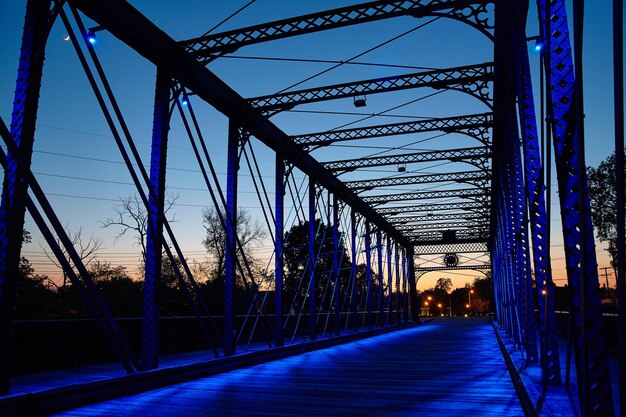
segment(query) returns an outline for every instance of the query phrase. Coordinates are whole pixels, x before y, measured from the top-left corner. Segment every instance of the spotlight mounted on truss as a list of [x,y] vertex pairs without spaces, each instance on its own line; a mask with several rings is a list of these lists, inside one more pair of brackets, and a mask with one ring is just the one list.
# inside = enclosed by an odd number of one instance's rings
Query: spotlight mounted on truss
[[94,26],[96,27],[89,28],[85,36],[86,39],[91,45],[95,45],[97,42],[96,32],[100,31],[104,29],[104,27],[100,26]]
[[365,107],[366,105],[366,96],[364,95],[356,95],[353,101],[354,107],[358,108]]
[[537,36],[532,36],[525,39],[528,41],[533,41],[534,39],[534,46],[533,48],[535,52],[540,53],[545,45],[545,43],[543,40],[540,36],[541,35],[535,35]]

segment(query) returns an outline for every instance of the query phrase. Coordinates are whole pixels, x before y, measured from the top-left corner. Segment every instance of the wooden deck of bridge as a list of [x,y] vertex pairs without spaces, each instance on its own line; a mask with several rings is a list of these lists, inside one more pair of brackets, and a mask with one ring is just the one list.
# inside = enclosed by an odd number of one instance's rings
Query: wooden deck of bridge
[[489,321],[481,318],[440,318],[419,326],[218,375],[87,406],[57,414],[68,416],[236,416],[240,415],[261,416],[383,416],[524,416],[523,412]]

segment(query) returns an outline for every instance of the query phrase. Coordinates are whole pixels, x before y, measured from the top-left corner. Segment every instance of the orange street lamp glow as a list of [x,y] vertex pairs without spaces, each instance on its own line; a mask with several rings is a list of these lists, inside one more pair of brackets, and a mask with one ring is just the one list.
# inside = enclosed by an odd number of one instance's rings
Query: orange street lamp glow
[[442,304],[440,303],[438,303],[438,307],[441,308],[442,306]]
[[424,304],[426,306],[430,305],[429,304],[428,301],[425,301]]
[[430,301],[432,300],[432,296],[428,296],[427,298],[429,302]]
[[466,308],[470,308],[470,304],[466,304]]

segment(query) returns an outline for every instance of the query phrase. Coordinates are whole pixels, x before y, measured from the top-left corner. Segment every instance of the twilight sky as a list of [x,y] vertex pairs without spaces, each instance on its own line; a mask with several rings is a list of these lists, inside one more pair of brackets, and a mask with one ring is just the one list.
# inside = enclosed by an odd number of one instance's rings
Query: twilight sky
[[[72,233],[81,228],[84,236],[97,236],[104,241],[98,258],[126,267],[135,274],[139,250],[129,235],[114,239],[120,229],[102,229],[101,222],[115,215],[113,208],[120,197],[133,195],[134,187],[70,42],[65,41],[67,31],[58,19],[49,37],[32,167],[62,221]],[[335,64],[259,60],[244,57],[267,57],[345,61],[410,30],[423,26],[381,47],[360,56],[355,61],[393,66],[343,65],[290,89],[296,89],[419,71],[419,68],[442,68],[487,62],[493,59],[492,43],[475,29],[453,20],[403,17],[246,47],[210,64],[209,68],[245,98],[275,93],[306,79]],[[275,116],[272,120],[289,135],[333,129],[349,123],[353,127],[413,120],[417,117],[440,117],[461,115],[488,111],[483,104],[460,93],[420,89],[368,97],[367,108],[356,109],[349,99],[307,105]],[[584,44],[587,163],[595,166],[613,151],[611,16],[610,1],[587,1]],[[155,67],[109,34],[98,31],[96,48],[145,164],[149,162]],[[212,205],[177,114],[172,118],[167,177],[168,191],[178,197],[171,212],[177,220],[172,225],[187,257],[193,261],[204,261],[202,208]],[[130,3],[176,40],[200,36],[244,5],[248,1],[135,1]],[[338,160],[392,152],[393,146],[412,151],[477,146],[476,142],[457,135],[425,134],[367,141],[334,146],[312,153],[321,161]],[[0,83],[0,118],[10,123],[25,0],[1,2]],[[216,32],[347,5],[358,1],[302,1],[258,0],[218,28]],[[207,105],[191,98],[222,185],[225,181],[227,119]],[[40,273],[57,276],[59,271],[47,262],[42,249],[45,244],[29,218],[26,226],[33,234],[33,243],[23,249]],[[556,190],[553,190],[553,267],[558,286],[563,284],[565,277]],[[239,201],[263,225],[263,219],[247,167],[241,163]],[[254,139],[252,144],[272,200],[274,153]],[[419,282],[419,289],[428,288],[439,276],[449,276],[457,287],[479,275],[461,270],[457,273],[428,274]],[[460,168],[435,163],[409,167],[410,172],[449,172]],[[397,167],[383,167],[366,174],[376,177],[394,176]],[[528,36],[538,34],[534,9],[529,19]],[[256,252],[262,257],[269,257],[273,248],[268,240]],[[599,267],[610,265],[607,256],[600,250]],[[535,77],[538,73],[536,55],[532,57]],[[299,185],[305,175],[297,172],[294,177]],[[384,111],[384,115],[360,119]],[[294,221],[293,212],[285,227]]]

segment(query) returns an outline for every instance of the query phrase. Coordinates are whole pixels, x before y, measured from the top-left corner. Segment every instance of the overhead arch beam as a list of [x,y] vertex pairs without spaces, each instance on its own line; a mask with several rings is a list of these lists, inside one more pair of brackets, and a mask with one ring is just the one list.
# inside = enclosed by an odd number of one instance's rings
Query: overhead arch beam
[[490,192],[490,188],[480,189],[471,188],[473,189],[442,190],[440,191],[432,191],[409,193],[405,193],[364,197],[363,200],[371,204],[384,204],[392,202],[415,200],[420,200],[444,198],[488,198]]
[[493,124],[493,118],[492,113],[484,113],[470,115],[441,118],[434,118],[409,122],[398,123],[322,132],[291,136],[292,140],[298,144],[308,146],[327,146],[338,142],[419,133],[438,131],[449,133],[460,133],[468,135],[478,140],[485,145],[490,144],[490,130]]
[[346,181],[345,184],[352,189],[360,191],[369,190],[380,187],[384,187],[421,184],[446,182],[469,183],[477,183],[486,185],[485,183],[490,180],[490,175],[482,170],[468,171],[452,173],[446,173],[425,175],[398,177],[379,179],[352,181]]
[[467,148],[438,151],[423,152],[395,155],[375,157],[370,157],[354,159],[326,162],[322,164],[324,168],[333,171],[341,171],[348,172],[359,168],[384,166],[447,160],[454,162],[467,162],[472,163],[482,169],[486,169],[491,155],[489,148],[485,147],[474,147],[472,148]]
[[378,208],[377,212],[382,215],[392,216],[402,214],[424,212],[431,212],[451,210],[466,210],[470,212],[476,211],[477,212],[482,212],[486,211],[488,214],[490,205],[488,201],[482,202],[475,202],[470,202],[441,203],[437,204],[425,204],[394,207]]
[[247,99],[253,107],[266,111],[282,111],[291,109],[298,105],[337,99],[352,97],[359,95],[373,94],[417,88],[452,89],[464,92],[477,98],[491,108],[491,94],[488,83],[493,80],[493,63],[482,63],[484,64],[473,65],[444,69],[418,72],[396,76],[371,79],[288,92],[251,98]]
[[227,53],[231,53],[244,46],[331,29],[403,16],[412,16],[418,18],[429,16],[449,17],[469,24],[491,38],[492,25],[489,21],[488,7],[494,0],[378,0],[355,5],[279,20],[214,34],[210,34],[179,42],[192,56],[207,62]]
[[415,223],[438,222],[452,220],[473,220],[488,219],[488,213],[479,213],[457,212],[456,213],[436,214],[421,216],[415,216],[395,217],[390,219],[390,222],[395,225],[409,225]]
[[422,231],[411,233],[407,233],[408,237],[413,239],[413,244],[426,245],[462,243],[485,243],[488,241],[489,233],[488,229],[471,229],[461,230],[449,229],[451,230]]
[[465,230],[471,231],[478,230],[487,230],[489,227],[489,218],[485,218],[486,221],[478,222],[465,221],[463,222],[434,223],[428,223],[405,225],[396,225],[397,229],[404,232],[411,233],[424,230],[436,230],[440,231],[443,230],[454,229],[458,231]]

